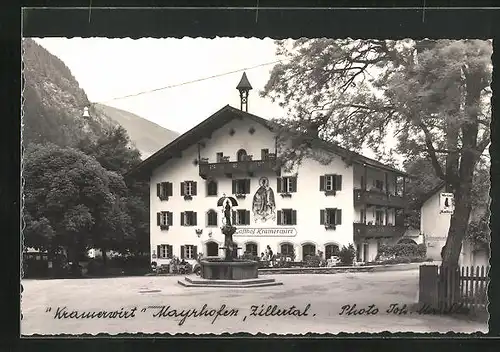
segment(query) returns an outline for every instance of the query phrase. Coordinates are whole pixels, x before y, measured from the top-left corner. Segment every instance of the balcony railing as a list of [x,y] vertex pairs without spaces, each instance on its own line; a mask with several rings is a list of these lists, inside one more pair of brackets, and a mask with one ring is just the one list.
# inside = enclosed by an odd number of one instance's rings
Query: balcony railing
[[233,162],[227,161],[215,162],[217,163],[200,162],[199,167],[199,174],[203,179],[209,176],[213,177],[226,175],[241,174],[245,173],[249,175],[264,173],[275,172],[279,174],[280,167],[279,169],[276,158],[271,157],[264,160],[252,160],[252,158],[248,158],[247,160]]
[[391,237],[391,238],[404,236],[403,235],[406,229],[402,226],[382,225],[370,225],[359,223],[354,223],[354,240],[360,240],[366,238],[382,238]]
[[385,206],[395,208],[405,208],[407,205],[407,199],[404,197],[398,195],[388,194],[382,191],[354,189],[354,205],[364,204],[368,205],[372,205]]

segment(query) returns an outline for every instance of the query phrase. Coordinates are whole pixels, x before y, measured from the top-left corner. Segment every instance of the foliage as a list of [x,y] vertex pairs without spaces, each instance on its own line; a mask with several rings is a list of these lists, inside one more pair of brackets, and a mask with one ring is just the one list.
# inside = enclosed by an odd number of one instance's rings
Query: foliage
[[342,265],[352,265],[354,261],[356,255],[356,251],[352,243],[347,246],[348,247],[344,246],[342,248],[338,254],[340,261]]
[[[471,207],[472,181],[476,166],[490,141],[489,125],[490,121],[491,73],[491,41],[473,40],[399,40],[360,40],[344,39],[336,40],[324,38],[277,42],[279,52],[286,60],[274,67],[270,78],[261,95],[279,101],[280,105],[288,107],[290,118],[277,121],[281,127],[280,149],[290,163],[298,163],[306,156],[313,156],[310,148],[318,138],[355,151],[368,147],[375,151],[379,159],[386,157],[386,162],[396,152],[408,159],[425,158],[432,166],[433,174],[445,183],[455,195],[455,212],[452,217],[444,257],[445,262],[458,262],[461,244],[467,227]],[[393,136],[397,138],[396,150],[386,150],[384,141]]]
[[306,267],[319,267],[321,263],[322,260],[320,256],[316,255],[309,255],[307,256],[306,256],[304,261]]
[[391,258],[376,262],[377,263],[369,263],[366,265],[373,265],[371,264],[382,265],[398,264],[411,263],[433,262],[432,261],[432,259],[424,257],[416,256],[396,256],[398,257]]
[[377,257],[414,257],[425,258],[427,249],[425,244],[397,244],[393,245],[380,245],[378,252]]
[[488,211],[483,214],[479,219],[472,221],[469,225],[467,232],[467,239],[473,243],[477,248],[489,249],[489,247],[491,240],[491,232],[489,226],[489,222],[490,212],[488,208]]
[[26,151],[24,157],[24,169],[23,176],[25,181],[23,218],[26,226],[24,233],[26,246],[55,251],[66,248],[74,259],[87,248],[99,248],[105,242],[110,250],[130,234],[130,219],[123,206],[123,200],[119,194],[126,191],[124,183],[116,182],[116,174],[106,170],[93,158],[71,148],[62,148],[51,144],[46,146],[32,145]]

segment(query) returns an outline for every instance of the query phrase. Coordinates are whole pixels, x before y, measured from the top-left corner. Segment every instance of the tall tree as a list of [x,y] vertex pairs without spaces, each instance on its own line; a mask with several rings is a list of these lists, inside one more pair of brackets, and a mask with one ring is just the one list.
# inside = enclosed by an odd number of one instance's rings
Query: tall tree
[[307,154],[308,147],[315,136],[358,151],[367,145],[382,156],[384,143],[389,135],[394,134],[397,139],[397,152],[408,158],[424,157],[430,161],[435,175],[446,183],[447,188],[455,194],[455,211],[452,217],[443,256],[443,264],[457,264],[463,239],[466,232],[472,205],[472,193],[474,170],[484,151],[489,144],[491,60],[492,49],[490,41],[472,40],[453,41],[449,40],[422,41],[300,39],[294,42],[278,41],[278,54],[284,56],[287,61],[274,67],[269,80],[262,94],[288,107],[291,118],[279,121],[284,136],[288,130],[303,132],[291,145],[283,146],[284,155],[298,161]]

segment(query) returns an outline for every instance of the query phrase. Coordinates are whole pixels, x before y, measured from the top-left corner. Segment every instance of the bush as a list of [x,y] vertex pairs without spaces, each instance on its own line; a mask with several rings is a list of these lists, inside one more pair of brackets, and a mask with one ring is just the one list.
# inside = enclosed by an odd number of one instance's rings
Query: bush
[[310,255],[305,257],[305,266],[308,267],[319,267],[322,260],[320,256],[316,255]]
[[395,245],[381,245],[378,252],[377,257],[410,257],[414,258],[418,257],[421,258],[425,258],[426,254],[426,248],[425,244],[418,244],[420,245],[412,244],[397,244]]
[[352,265],[354,261],[355,256],[355,252],[356,252],[354,247],[353,244],[349,244],[346,248],[344,245],[338,254],[341,264],[344,265]]

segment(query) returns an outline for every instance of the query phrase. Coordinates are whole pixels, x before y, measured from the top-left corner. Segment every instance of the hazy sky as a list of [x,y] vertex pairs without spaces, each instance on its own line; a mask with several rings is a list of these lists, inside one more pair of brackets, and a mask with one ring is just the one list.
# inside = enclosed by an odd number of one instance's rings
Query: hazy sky
[[[275,46],[272,39],[218,38],[213,40],[204,38],[164,39],[145,38],[136,40],[128,39],[85,38],[37,38],[37,42],[65,63],[86,93],[91,102],[99,102],[134,113],[167,128],[181,133],[185,132],[227,104],[239,108],[239,93],[235,88],[241,77],[242,71],[215,78],[124,99],[113,99],[140,92],[178,84],[268,63],[279,59],[275,54]],[[254,89],[249,94],[249,112],[268,119],[284,116],[284,110],[267,99],[260,98],[258,92],[262,90],[268,79],[273,64],[246,70],[248,78]]]

